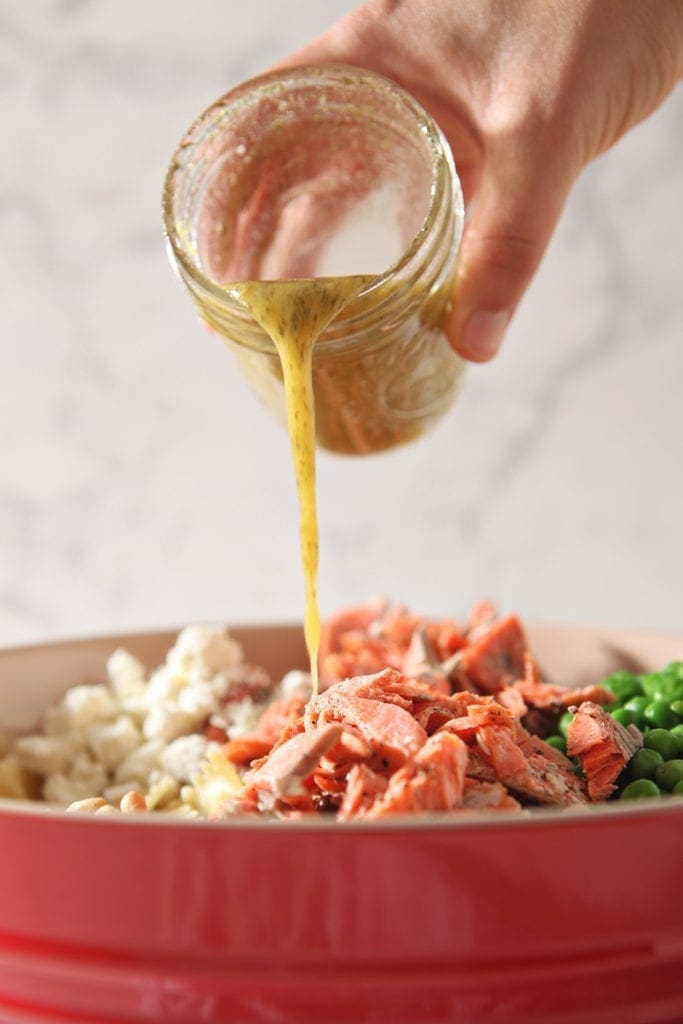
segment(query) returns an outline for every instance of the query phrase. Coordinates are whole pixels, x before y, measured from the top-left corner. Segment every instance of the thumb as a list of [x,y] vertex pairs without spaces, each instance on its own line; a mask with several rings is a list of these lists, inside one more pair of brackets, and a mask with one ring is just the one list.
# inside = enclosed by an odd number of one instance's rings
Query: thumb
[[534,152],[526,152],[523,147],[511,155],[509,140],[505,147],[496,147],[487,153],[471,216],[466,225],[452,309],[446,325],[446,331],[451,344],[465,359],[476,362],[486,362],[496,354],[512,316],[539,264],[565,202],[575,175],[556,158],[552,164],[533,146]]

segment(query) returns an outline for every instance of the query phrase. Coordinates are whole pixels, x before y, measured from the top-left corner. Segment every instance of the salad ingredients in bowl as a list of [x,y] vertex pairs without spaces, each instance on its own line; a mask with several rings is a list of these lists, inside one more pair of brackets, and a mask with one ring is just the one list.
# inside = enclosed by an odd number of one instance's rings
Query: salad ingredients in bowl
[[148,676],[141,662],[121,648],[108,658],[108,683],[75,686],[43,714],[39,733],[5,739],[0,766],[0,796],[41,799],[73,811],[109,815],[160,811],[187,818],[245,815],[291,818],[322,815],[371,821],[399,814],[431,813],[516,812],[540,806],[566,808],[619,799],[681,794],[683,786],[683,662],[673,662],[661,671],[640,675],[623,670],[589,686],[561,686],[545,681],[516,615],[499,617],[490,603],[477,604],[465,624],[419,617],[402,606],[378,600],[335,614],[324,626],[321,650],[322,693],[311,699],[309,675],[294,669],[274,683],[266,671],[245,661],[242,649],[223,626],[192,626],[182,631],[163,664]]

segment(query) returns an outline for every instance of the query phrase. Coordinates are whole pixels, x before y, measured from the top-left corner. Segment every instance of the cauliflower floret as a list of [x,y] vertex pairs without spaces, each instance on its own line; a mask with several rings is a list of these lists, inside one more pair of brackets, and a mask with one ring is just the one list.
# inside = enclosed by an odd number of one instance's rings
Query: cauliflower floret
[[165,745],[162,739],[151,739],[144,743],[126,757],[118,766],[115,773],[115,782],[120,783],[137,781],[141,783],[146,783],[154,769],[158,768],[162,751]]
[[107,661],[108,684],[78,685],[68,690],[60,702],[43,714],[40,733],[0,744],[0,783],[4,792],[21,795],[38,785],[41,776],[43,798],[68,805],[105,794],[109,812],[133,786],[148,797],[149,807],[173,807],[180,799],[180,786],[198,773],[209,755],[220,749],[216,742],[208,741],[200,732],[207,721],[226,718],[239,736],[253,728],[265,705],[262,699],[271,682],[263,670],[243,664],[241,647],[222,625],[190,626],[181,631],[164,664],[147,679],[144,664],[128,652],[118,648]]
[[107,664],[107,671],[111,689],[117,700],[121,711],[131,715],[140,723],[147,710],[147,685],[144,666],[139,660],[123,649],[119,648],[109,658]]
[[282,679],[280,686],[280,693],[282,698],[287,700],[295,698],[300,698],[306,700],[311,696],[312,688],[310,674],[299,670],[291,670]]
[[266,706],[264,703],[257,703],[251,698],[247,697],[241,700],[229,703],[222,709],[214,724],[225,728],[227,735],[232,739],[246,735],[254,731],[261,715]]
[[187,684],[186,677],[164,666],[153,672],[147,685],[145,696],[147,708],[151,710],[167,702],[176,700],[178,695]]
[[114,769],[134,750],[142,744],[142,735],[130,716],[121,715],[112,723],[96,723],[87,730],[87,742],[94,757],[109,769]]
[[45,800],[66,804],[70,804],[76,801],[101,794],[107,783],[107,774],[103,766],[93,761],[87,753],[80,753],[75,759],[68,772],[61,771],[48,775],[43,786],[42,793]]
[[100,684],[95,685],[79,685],[68,690],[63,699],[62,706],[67,711],[72,729],[84,729],[95,722],[109,720],[115,717],[118,710],[114,699],[107,686]]
[[146,682],[146,676],[143,664],[129,652],[122,648],[117,648],[107,660],[107,674],[112,691],[119,697],[128,693],[132,690],[137,691],[144,689]]
[[68,734],[64,736],[45,736],[36,734],[18,738],[14,746],[14,752],[23,768],[44,775],[64,771],[71,763],[83,744],[81,738],[76,734]]
[[179,694],[177,700],[178,707],[190,715],[195,725],[200,725],[219,709],[222,687],[217,687],[208,682],[199,682],[184,688]]
[[147,700],[145,691],[139,694],[131,694],[119,700],[119,710],[132,718],[138,727],[141,727],[148,711]]
[[170,775],[179,782],[186,782],[199,771],[207,755],[208,741],[203,735],[195,734],[180,737],[168,745],[161,755],[161,767]]
[[195,722],[191,715],[181,709],[173,701],[162,705],[153,707],[148,714],[143,725],[143,733],[146,739],[159,738],[167,743],[191,731]]
[[267,692],[272,692],[273,688],[268,674],[261,668],[251,665],[240,664],[236,667],[219,672],[213,677],[213,683],[223,700],[242,699],[245,695],[249,695],[253,698]]
[[192,681],[208,680],[219,672],[236,667],[242,662],[242,646],[233,639],[223,625],[190,625],[181,631],[173,648],[169,651],[166,661],[167,665],[179,674],[187,677]]

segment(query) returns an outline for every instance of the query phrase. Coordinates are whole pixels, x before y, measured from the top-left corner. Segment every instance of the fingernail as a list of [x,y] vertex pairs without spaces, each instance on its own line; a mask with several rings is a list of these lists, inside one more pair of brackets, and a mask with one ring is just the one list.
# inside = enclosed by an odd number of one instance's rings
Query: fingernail
[[510,319],[510,313],[505,310],[495,312],[483,311],[477,311],[470,315],[463,330],[458,348],[466,358],[476,361],[486,361],[492,358],[497,352],[500,346]]

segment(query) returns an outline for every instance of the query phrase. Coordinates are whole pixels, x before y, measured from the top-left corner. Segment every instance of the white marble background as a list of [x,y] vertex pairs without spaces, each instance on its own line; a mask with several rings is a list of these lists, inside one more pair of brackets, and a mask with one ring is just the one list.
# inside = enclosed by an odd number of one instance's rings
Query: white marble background
[[[0,171],[0,642],[215,619],[239,621],[297,618],[302,604],[294,494],[286,437],[256,402],[217,340],[203,332],[167,264],[161,237],[158,197],[166,163],[180,134],[198,112],[223,91],[305,42],[353,5],[337,0],[31,0],[0,0],[0,89],[2,120]],[[504,353],[492,365],[472,369],[458,406],[435,433],[412,448],[364,460],[320,458],[321,598],[324,611],[382,591],[427,612],[463,614],[471,601],[486,594],[528,618],[683,629],[683,88],[661,110],[585,173],[573,195],[547,258],[513,325]]]

